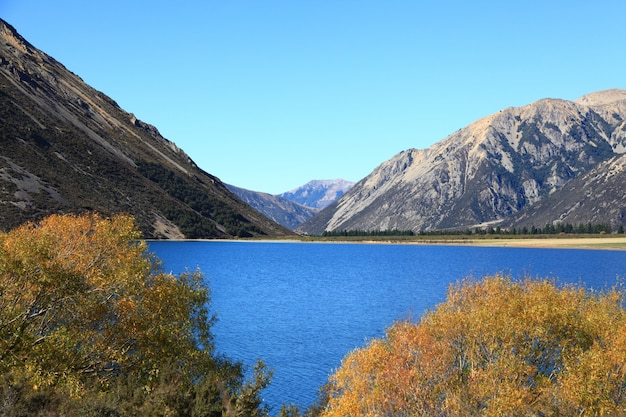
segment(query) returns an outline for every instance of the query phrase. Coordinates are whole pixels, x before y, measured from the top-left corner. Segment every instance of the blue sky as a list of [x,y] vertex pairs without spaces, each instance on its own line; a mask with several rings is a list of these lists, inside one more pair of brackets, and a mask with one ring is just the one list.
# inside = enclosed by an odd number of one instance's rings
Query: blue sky
[[620,0],[576,1],[424,1],[202,0],[158,1],[0,0],[0,17],[15,27],[26,39],[144,121],[156,126],[162,134],[187,152],[200,167],[228,183],[248,189],[276,194],[293,189],[313,179],[343,178],[357,182],[377,166],[405,148],[425,148],[474,121],[509,106],[521,106],[546,97],[575,99],[587,93],[612,88],[626,88],[626,1]]

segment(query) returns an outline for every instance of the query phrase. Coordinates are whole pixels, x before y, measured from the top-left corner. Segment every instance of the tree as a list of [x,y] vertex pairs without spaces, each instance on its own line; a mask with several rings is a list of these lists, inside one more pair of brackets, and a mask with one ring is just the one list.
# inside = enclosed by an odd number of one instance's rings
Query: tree
[[[209,312],[210,292],[199,271],[176,276],[164,272],[158,260],[149,254],[131,217],[121,215],[107,219],[96,214],[80,215],[53,215],[37,223],[30,223],[0,236],[0,372],[6,382],[0,386],[5,399],[11,396],[32,397],[43,395],[48,403],[42,407],[65,408],[66,415],[91,413],[117,415],[222,415],[223,404],[242,393],[242,366],[214,354],[212,327],[214,319]],[[50,404],[50,398],[58,398],[57,405]]]
[[388,328],[385,339],[374,339],[364,348],[355,350],[345,357],[341,366],[330,379],[330,398],[322,416],[432,416],[449,415],[478,416],[515,415],[615,415],[623,413],[626,406],[626,320],[622,291],[613,290],[600,294],[572,286],[557,287],[552,281],[539,280],[514,281],[508,277],[498,275],[478,281],[468,279],[450,288],[446,301],[424,316],[419,323],[399,322]]
[[264,417],[268,415],[268,408],[263,404],[263,400],[259,395],[261,391],[269,385],[271,379],[272,373],[262,361],[258,361],[253,370],[253,375],[251,380],[243,384],[239,390],[237,396],[233,396],[231,403],[235,411],[236,417]]

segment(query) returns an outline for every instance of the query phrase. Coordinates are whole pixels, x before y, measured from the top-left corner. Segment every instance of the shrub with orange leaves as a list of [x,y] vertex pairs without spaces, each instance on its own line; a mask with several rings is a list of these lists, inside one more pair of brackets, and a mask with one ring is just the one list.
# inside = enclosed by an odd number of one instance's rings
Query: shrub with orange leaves
[[[122,370],[139,369],[148,373],[166,358],[211,351],[210,321],[207,311],[208,291],[202,284],[200,274],[188,274],[178,277],[163,273],[147,253],[145,243],[138,240],[139,234],[131,217],[119,216],[109,219],[94,215],[55,215],[13,230],[0,239],[0,306],[2,317],[0,329],[0,364],[4,367],[24,367],[39,386],[62,382],[79,387],[83,375],[96,375],[104,381]],[[208,349],[196,349],[201,344]]]
[[468,279],[450,287],[446,301],[424,316],[418,323],[398,322],[388,329],[385,338],[372,340],[366,347],[353,351],[345,357],[340,368],[329,379],[329,399],[322,416],[491,416],[516,415],[626,415],[626,311],[624,307],[624,293],[618,289],[597,293],[574,286],[556,286],[553,281],[535,279],[513,280],[509,277],[497,275],[478,280]]
[[[109,218],[95,214],[73,215],[52,215],[37,223],[30,223],[0,236],[0,405],[0,415],[12,415],[26,407],[41,407],[25,413],[31,415],[191,415],[194,408],[197,415],[221,415],[225,403],[241,407],[239,397],[256,398],[263,384],[244,383],[241,366],[214,354],[212,332],[213,316],[209,313],[210,293],[200,272],[186,273],[176,276],[163,271],[158,260],[149,254],[132,217],[121,215]],[[33,404],[26,399],[29,395],[37,399]],[[249,409],[258,404],[248,400]]]

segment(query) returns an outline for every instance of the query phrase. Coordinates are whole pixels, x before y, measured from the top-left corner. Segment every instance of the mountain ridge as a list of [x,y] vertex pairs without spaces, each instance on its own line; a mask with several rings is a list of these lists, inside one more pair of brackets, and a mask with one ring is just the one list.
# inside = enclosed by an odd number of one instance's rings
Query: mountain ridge
[[380,230],[393,229],[418,231],[469,227],[487,222],[505,223],[507,219],[560,189],[570,180],[587,172],[601,162],[625,151],[626,90],[613,89],[586,95],[575,101],[556,99],[543,99],[521,107],[510,107],[478,120],[425,149],[409,149],[401,152],[381,164],[343,196],[299,228],[302,233],[318,234],[326,230],[356,229],[361,230]]
[[230,192],[220,180],[199,168],[184,151],[160,134],[157,128],[139,120],[131,113],[125,111],[111,98],[87,85],[81,78],[24,39],[11,25],[0,19],[0,139],[2,146],[0,156],[0,229],[6,230],[53,213],[97,211],[106,216],[123,212],[134,216],[146,238],[222,238],[242,236],[285,236],[293,233],[261,215]]

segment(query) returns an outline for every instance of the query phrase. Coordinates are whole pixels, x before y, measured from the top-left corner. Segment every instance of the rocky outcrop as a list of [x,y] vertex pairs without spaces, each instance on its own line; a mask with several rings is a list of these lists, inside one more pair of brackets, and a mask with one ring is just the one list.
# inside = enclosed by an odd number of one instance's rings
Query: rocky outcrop
[[420,231],[426,230],[467,228],[486,223],[504,223],[513,219],[518,214],[562,189],[566,184],[626,151],[626,90],[610,90],[587,95],[575,101],[544,99],[523,107],[505,109],[475,122],[451,135],[427,149],[411,149],[402,152],[382,164],[357,184],[345,195],[302,226],[299,230],[317,235],[325,230],[381,230],[392,229]]
[[27,221],[36,220],[51,213],[93,211],[108,215],[122,212],[134,215],[145,237],[164,238],[213,238],[218,237],[291,235],[290,231],[263,216],[232,194],[219,179],[199,169],[186,153],[170,141],[162,137],[157,129],[120,108],[115,101],[89,86],[59,63],[26,41],[8,24],[0,19],[0,229],[7,230]]

